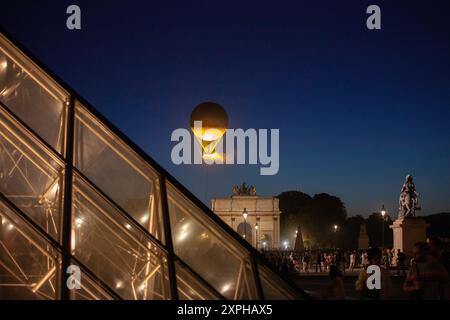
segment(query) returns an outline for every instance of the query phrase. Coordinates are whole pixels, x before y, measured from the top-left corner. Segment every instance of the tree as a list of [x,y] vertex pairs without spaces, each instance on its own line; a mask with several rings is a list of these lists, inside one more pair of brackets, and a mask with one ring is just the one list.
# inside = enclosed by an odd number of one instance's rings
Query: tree
[[343,242],[342,247],[348,249],[353,250],[358,249],[358,241],[361,225],[366,223],[366,220],[360,215],[356,215],[358,216],[353,216],[348,218],[346,222],[343,239]]
[[438,237],[447,239],[450,238],[450,213],[440,213],[436,214],[430,215],[423,217],[430,226],[427,230],[427,237]]
[[383,222],[381,214],[379,212],[375,212],[370,215],[367,219],[366,224],[367,233],[369,237],[369,243],[371,247],[382,247],[382,236],[383,238],[382,232],[384,233],[384,243],[385,247],[392,247],[393,243],[393,234],[389,227],[392,223],[391,217],[387,217],[384,223],[384,227],[383,232],[382,230],[383,226]]
[[[301,226],[304,239],[310,241],[313,247],[334,247],[336,243],[340,244],[343,238],[340,228],[345,225],[347,215],[345,207],[342,201],[337,197],[323,193],[314,195],[313,197],[299,191],[284,192],[278,196],[280,200],[281,219],[280,223],[281,227],[281,234],[284,239],[289,239],[295,235],[295,231],[298,226]],[[338,225],[339,228],[335,234],[333,229],[333,225]]]
[[[296,231],[298,226],[302,226],[304,212],[304,208],[308,206],[312,202],[312,197],[302,192],[298,191],[288,191],[284,192],[277,196],[279,199],[279,204],[281,212],[282,212],[280,220],[280,229],[282,238],[286,239],[294,235]],[[301,231],[304,231],[303,227]]]

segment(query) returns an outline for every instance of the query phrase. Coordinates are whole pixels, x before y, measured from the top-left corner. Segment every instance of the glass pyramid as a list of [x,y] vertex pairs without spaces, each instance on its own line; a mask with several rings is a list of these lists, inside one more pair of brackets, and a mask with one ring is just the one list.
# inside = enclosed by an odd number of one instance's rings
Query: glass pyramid
[[[271,299],[299,299],[307,297],[301,290],[278,274],[266,263],[264,258],[162,168],[65,84],[44,67],[40,66],[4,34],[0,34],[0,299]],[[66,283],[72,279],[66,269],[76,265],[81,273],[78,289],[69,290]]]

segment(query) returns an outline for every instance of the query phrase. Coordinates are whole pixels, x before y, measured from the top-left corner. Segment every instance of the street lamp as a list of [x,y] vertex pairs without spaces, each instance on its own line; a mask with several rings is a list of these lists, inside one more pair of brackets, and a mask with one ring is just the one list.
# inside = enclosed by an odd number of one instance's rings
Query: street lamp
[[256,236],[256,250],[258,250],[258,244],[259,240],[258,235],[258,231],[259,225],[258,227],[258,223],[257,221],[255,226]]
[[243,237],[246,238],[247,223],[246,222],[248,215],[248,213],[245,207],[242,214],[243,215],[244,221],[244,233]]
[[292,248],[295,250],[295,247],[298,235],[298,228],[295,232],[293,244]]
[[283,242],[285,249],[286,250],[287,250],[288,244],[288,242],[286,241]]
[[335,236],[334,237],[335,246],[337,249],[337,235],[338,225],[335,224],[333,227]]
[[387,212],[386,211],[384,204],[383,204],[381,209],[382,223],[382,249],[383,249],[385,245],[384,240],[384,226],[385,216]]

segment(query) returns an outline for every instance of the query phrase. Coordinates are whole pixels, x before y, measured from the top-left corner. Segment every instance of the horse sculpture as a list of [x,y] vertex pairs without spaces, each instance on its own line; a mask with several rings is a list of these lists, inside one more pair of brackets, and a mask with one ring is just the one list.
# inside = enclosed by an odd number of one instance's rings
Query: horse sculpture
[[399,201],[399,219],[403,218],[414,217],[415,215],[415,211],[420,209],[418,202],[418,198],[419,194],[416,191],[412,176],[408,175],[404,184],[401,191]]

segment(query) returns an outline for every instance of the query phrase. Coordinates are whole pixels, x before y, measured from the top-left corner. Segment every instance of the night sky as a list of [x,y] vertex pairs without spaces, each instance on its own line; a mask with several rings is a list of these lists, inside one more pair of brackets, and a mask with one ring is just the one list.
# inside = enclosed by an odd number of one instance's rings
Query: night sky
[[[396,216],[399,192],[407,173],[414,175],[424,214],[450,211],[450,1],[361,1],[216,1],[17,1],[1,2],[0,24],[45,64],[69,84],[203,201],[212,197],[231,195],[232,186],[244,182],[256,185],[259,195],[276,195],[283,191],[298,190],[311,194],[325,192],[338,196],[345,202],[349,215],[360,214],[366,216],[385,204],[390,214]],[[171,133],[175,128],[188,127],[190,111],[202,101],[216,101],[227,109],[231,128],[280,128],[280,170],[277,176],[259,176],[259,165],[208,166],[176,166],[171,163]],[[66,7],[77,3],[82,9],[82,31],[69,31],[66,27]],[[382,14],[382,30],[370,31],[366,28],[366,7],[371,4],[379,4]]]

